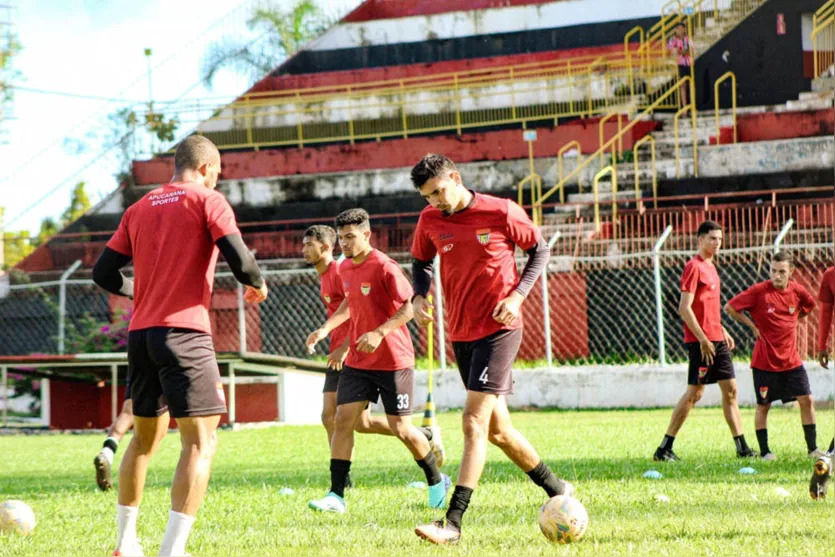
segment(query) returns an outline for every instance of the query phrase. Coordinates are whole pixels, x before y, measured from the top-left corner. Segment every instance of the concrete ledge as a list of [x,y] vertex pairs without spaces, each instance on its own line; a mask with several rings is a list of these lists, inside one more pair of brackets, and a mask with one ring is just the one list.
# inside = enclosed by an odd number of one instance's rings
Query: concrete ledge
[[744,143],[699,148],[699,177],[726,177],[820,169],[827,168],[831,169],[835,160],[835,140],[830,136]]

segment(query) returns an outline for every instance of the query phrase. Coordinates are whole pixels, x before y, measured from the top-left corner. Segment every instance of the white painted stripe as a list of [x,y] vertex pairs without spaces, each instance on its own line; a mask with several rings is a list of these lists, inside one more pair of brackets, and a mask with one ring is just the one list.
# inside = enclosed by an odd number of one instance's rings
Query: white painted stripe
[[564,0],[546,4],[454,12],[430,16],[419,16],[363,22],[339,24],[307,46],[306,50],[329,50],[425,41],[431,39],[449,39],[480,35],[565,27],[571,26],[660,16],[661,8],[668,0]]

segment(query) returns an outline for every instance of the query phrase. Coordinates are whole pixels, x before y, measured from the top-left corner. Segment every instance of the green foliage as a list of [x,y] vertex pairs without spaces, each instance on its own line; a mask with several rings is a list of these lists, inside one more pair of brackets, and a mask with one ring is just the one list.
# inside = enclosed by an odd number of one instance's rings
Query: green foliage
[[3,270],[12,268],[34,251],[29,231],[3,231]]
[[53,236],[59,232],[58,225],[54,219],[50,217],[42,219],[39,232],[36,239],[32,240],[36,247],[44,244]]
[[67,327],[67,353],[125,352],[127,348],[127,341],[128,331],[131,315],[131,311],[116,311],[113,322],[102,322],[93,318],[89,314],[85,314],[78,322]]
[[69,205],[62,215],[61,220],[62,227],[68,226],[83,216],[90,208],[91,204],[85,188],[85,182],[82,181],[76,184],[72,191]]
[[16,80],[20,78],[20,72],[14,69],[13,64],[14,58],[18,56],[22,50],[22,46],[16,36],[12,33],[3,31],[2,27],[0,27],[0,131],[2,131],[2,123],[4,119],[4,106],[13,101],[13,85]]

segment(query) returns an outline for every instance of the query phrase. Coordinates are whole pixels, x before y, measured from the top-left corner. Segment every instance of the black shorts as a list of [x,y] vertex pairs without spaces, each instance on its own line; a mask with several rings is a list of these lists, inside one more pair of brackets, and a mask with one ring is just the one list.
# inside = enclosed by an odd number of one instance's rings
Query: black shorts
[[146,329],[131,331],[128,338],[128,362],[134,415],[142,417],[157,417],[168,411],[175,418],[217,415],[226,413],[226,402],[211,336],[206,333],[183,328],[153,327]]
[[802,365],[794,369],[782,372],[770,372],[752,368],[754,386],[758,405],[765,405],[780,400],[784,404],[795,400],[799,396],[806,396],[812,394],[806,368]]
[[336,393],[341,373],[337,371],[329,369],[326,372],[324,385],[322,393]]
[[127,400],[131,399],[131,392],[130,379],[131,375],[130,372],[130,368],[129,366],[128,371],[126,376],[125,385],[125,392],[124,396],[125,400]]
[[679,78],[690,77],[691,75],[691,67],[686,65],[679,65],[678,68],[678,72]]
[[719,381],[734,379],[735,373],[730,353],[727,344],[723,341],[713,343],[715,347],[715,353],[712,365],[708,366],[703,362],[699,343],[686,343],[689,354],[688,385],[700,385],[713,384]]
[[523,329],[501,330],[486,337],[474,341],[458,342],[452,342],[457,365],[466,390],[501,395],[513,394],[513,385],[512,368],[522,341]]
[[337,393],[337,406],[364,401],[374,403],[381,398],[386,415],[407,416],[412,414],[414,386],[414,369],[405,369],[394,371],[366,371],[344,366],[340,375]]

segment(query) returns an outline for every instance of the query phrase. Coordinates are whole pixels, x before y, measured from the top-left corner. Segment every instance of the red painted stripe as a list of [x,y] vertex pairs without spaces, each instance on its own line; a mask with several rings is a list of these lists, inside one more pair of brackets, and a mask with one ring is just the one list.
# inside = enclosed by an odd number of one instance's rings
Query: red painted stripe
[[439,62],[430,64],[413,64],[330,72],[277,76],[267,76],[252,87],[248,93],[256,93],[349,85],[373,82],[393,81],[436,74],[456,73],[489,68],[538,63],[548,63],[561,60],[623,53],[623,43],[617,44],[583,48],[520,54]]
[[[362,171],[413,166],[419,156],[427,152],[441,152],[460,163],[476,161],[525,159],[528,155],[527,145],[522,139],[521,129],[479,133],[466,133],[459,137],[455,135],[421,137],[372,142],[305,147],[301,149],[273,149],[256,152],[229,152],[223,154],[223,179],[240,179],[288,175]],[[555,157],[560,148],[571,140],[578,140],[587,154],[596,151],[599,141],[598,118],[576,121],[551,129],[539,129],[534,148],[534,157]],[[164,183],[173,173],[173,157],[133,162],[133,172],[137,185],[149,185]],[[632,143],[659,125],[655,122],[641,122],[634,127],[630,136],[624,139],[624,149],[631,149]],[[606,137],[616,133],[618,123],[611,121],[606,124]]]
[[416,16],[427,16],[460,11],[469,11],[502,8],[514,6],[539,5],[552,2],[555,0],[368,0],[343,19],[342,22],[351,23]]

